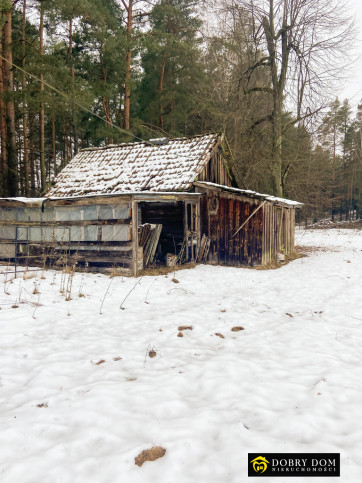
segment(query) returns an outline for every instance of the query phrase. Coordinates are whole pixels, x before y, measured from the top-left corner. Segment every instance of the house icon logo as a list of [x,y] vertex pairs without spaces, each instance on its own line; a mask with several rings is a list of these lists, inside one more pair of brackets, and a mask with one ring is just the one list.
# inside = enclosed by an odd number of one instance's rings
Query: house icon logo
[[252,463],[254,471],[258,474],[261,474],[265,472],[268,466],[269,462],[267,459],[261,456],[257,456],[259,457],[253,459],[253,460],[249,462]]

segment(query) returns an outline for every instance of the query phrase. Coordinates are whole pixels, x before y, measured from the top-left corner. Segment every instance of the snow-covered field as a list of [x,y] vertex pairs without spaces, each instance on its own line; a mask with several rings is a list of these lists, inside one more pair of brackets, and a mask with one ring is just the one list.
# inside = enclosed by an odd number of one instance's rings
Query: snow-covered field
[[[174,274],[143,277],[136,286],[136,279],[77,273],[74,277],[70,302],[60,293],[62,275],[58,272],[33,272],[13,280],[0,274],[0,482],[5,483],[118,483],[149,482],[194,483],[247,482],[247,452],[341,452],[341,482],[362,482],[362,231],[342,230],[302,230],[297,233],[298,245],[321,248],[277,270],[257,270],[204,266],[176,272],[177,284],[172,279]],[[165,457],[136,467],[134,459],[140,452],[153,446],[166,448]],[[177,337],[180,325],[191,325],[193,330],[183,330],[183,337]],[[242,326],[245,330],[231,331],[234,326]]]

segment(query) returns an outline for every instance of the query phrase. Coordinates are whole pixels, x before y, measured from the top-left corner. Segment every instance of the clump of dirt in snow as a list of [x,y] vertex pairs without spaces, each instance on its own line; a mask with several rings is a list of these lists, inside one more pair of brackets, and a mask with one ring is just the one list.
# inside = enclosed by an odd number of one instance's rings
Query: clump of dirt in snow
[[37,407],[40,408],[48,408],[48,403],[40,403],[42,404],[38,404]]
[[179,326],[178,329],[180,331],[189,330],[193,330],[193,326],[189,326],[183,325],[185,326]]
[[147,461],[154,461],[164,456],[167,450],[159,446],[155,446],[150,449],[142,451],[136,458],[135,456],[135,465],[139,466],[140,467]]
[[215,335],[221,338],[225,338],[224,335],[223,335],[220,333],[215,333]]
[[155,350],[151,349],[153,350],[150,350],[148,355],[149,355],[150,358],[152,358],[156,357],[157,354]]
[[244,330],[244,327],[240,326],[236,326],[232,328],[231,331],[236,332]]
[[177,335],[177,337],[183,337],[184,336],[182,332],[180,330]]

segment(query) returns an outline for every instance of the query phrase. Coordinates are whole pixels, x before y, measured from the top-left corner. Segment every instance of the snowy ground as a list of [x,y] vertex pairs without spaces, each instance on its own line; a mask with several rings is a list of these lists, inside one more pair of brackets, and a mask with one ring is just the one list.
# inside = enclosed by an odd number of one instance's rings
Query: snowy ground
[[[72,298],[68,303],[60,292],[61,274],[56,272],[32,273],[35,277],[12,280],[0,274],[0,482],[5,483],[115,483],[151,482],[194,483],[247,482],[247,452],[341,452],[341,481],[355,483],[362,480],[362,231],[342,230],[300,231],[297,235],[298,245],[321,248],[277,270],[257,270],[204,266],[176,272],[177,284],[172,281],[173,275],[142,278],[135,287],[136,279],[76,274],[73,281]],[[167,450],[164,457],[137,467],[133,459],[142,451],[158,444]],[[179,325],[192,325],[193,330],[184,330],[184,337],[177,337]],[[232,332],[233,326],[242,326],[245,330]],[[133,286],[132,290],[120,310],[120,305]],[[148,354],[151,349],[157,353],[152,359]]]

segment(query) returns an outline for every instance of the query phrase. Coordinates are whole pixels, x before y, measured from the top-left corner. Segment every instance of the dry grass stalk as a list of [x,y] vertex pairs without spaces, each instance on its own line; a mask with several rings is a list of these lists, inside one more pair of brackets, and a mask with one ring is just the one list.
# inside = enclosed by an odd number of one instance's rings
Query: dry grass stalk
[[99,313],[101,314],[103,313],[102,310],[105,299],[109,291],[111,285],[113,281],[113,280],[112,278],[107,288],[102,300]]
[[143,277],[141,277],[134,285],[123,300],[120,306],[121,311],[122,310],[126,310],[125,309],[123,306],[124,303],[128,297],[136,287],[141,281]]

